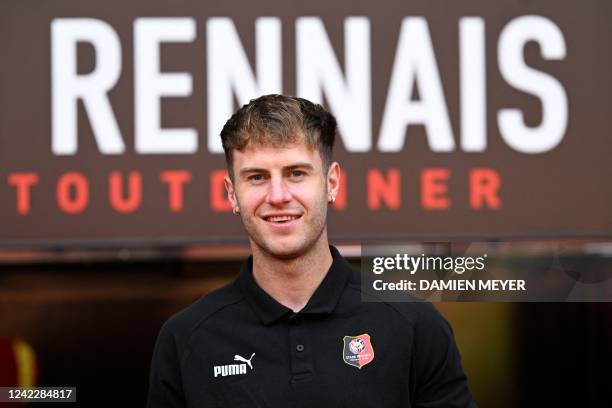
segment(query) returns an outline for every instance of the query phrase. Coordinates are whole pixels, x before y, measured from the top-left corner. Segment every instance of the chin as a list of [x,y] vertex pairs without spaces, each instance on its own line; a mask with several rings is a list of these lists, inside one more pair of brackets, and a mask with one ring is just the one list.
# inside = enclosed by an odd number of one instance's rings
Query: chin
[[264,251],[275,257],[282,259],[293,259],[299,257],[307,251],[308,247],[300,243],[287,243],[285,244],[265,244],[260,246]]

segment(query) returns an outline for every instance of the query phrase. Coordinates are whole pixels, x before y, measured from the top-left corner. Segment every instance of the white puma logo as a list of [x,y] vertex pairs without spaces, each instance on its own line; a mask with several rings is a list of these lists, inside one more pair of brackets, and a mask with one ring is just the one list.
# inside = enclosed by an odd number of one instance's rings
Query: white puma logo
[[234,357],[234,361],[238,361],[246,363],[251,369],[252,371],[253,367],[251,363],[252,358],[255,356],[255,353],[252,353],[251,357],[248,359],[245,358],[239,355],[235,355]]
[[239,355],[234,355],[234,360],[245,364],[233,364],[214,366],[213,369],[213,373],[215,378],[219,376],[225,377],[226,376],[243,375],[247,375],[247,364],[253,371],[253,366],[251,362],[256,353],[252,353],[251,358],[247,359]]

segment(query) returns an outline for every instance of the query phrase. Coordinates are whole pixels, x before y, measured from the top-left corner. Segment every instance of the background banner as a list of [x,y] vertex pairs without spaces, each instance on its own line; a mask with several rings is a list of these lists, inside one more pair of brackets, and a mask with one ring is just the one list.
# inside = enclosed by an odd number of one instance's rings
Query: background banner
[[612,17],[612,4],[604,1],[560,2],[548,0],[535,3],[510,1],[312,2],[166,1],[97,2],[5,0],[0,15],[0,247],[46,245],[64,247],[92,244],[244,242],[246,238],[239,220],[232,215],[223,188],[225,164],[217,133],[236,107],[261,94],[286,92],[324,103],[337,117],[339,126],[336,155],[344,170],[343,188],[330,218],[331,238],[353,241],[384,239],[452,239],[612,237],[612,183],[612,140],[610,136],[610,77],[612,72],[609,23]]

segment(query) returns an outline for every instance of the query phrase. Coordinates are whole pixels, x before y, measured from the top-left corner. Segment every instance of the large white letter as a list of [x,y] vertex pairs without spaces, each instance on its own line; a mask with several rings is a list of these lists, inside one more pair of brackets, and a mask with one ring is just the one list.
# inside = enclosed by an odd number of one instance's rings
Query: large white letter
[[343,75],[321,20],[317,17],[302,17],[297,19],[296,28],[297,77],[297,94],[314,102],[322,103],[324,93],[338,121],[338,125],[345,148],[351,152],[362,152],[369,151],[371,147],[371,87],[370,46],[370,23],[366,17],[350,17],[345,20],[345,61],[346,79]]
[[219,135],[223,126],[232,114],[234,109],[233,96],[235,91],[239,104],[248,103],[250,99],[266,94],[282,92],[281,27],[280,18],[264,17],[256,19],[256,53],[257,81],[252,70],[231,18],[210,18],[207,23],[207,67],[208,147],[210,152],[215,153],[223,152],[221,141]]
[[460,108],[461,144],[463,150],[469,152],[483,152],[486,148],[486,84],[484,20],[480,17],[465,17],[460,19],[460,49],[460,94],[461,104]]
[[187,128],[161,129],[161,96],[174,96],[185,97],[192,94],[192,76],[187,73],[160,73],[160,42],[192,42],[195,38],[196,27],[194,18],[137,18],[134,24],[134,72],[135,94],[135,150],[141,154],[168,154],[193,153],[197,151],[197,133],[195,129]]
[[[89,18],[57,18],[51,22],[51,40],[52,152],[56,155],[73,155],[77,153],[77,116],[77,99],[82,99],[99,150],[105,154],[122,154],[125,148],[107,93],[116,84],[121,72],[121,46],[119,38],[113,28],[103,21]],[[77,75],[77,42],[89,42],[94,48],[96,65],[90,74]]]
[[[397,152],[401,150],[404,143],[407,125],[419,123],[425,126],[430,147],[435,152],[445,152],[452,151],[455,146],[439,74],[427,23],[423,17],[408,17],[403,20],[384,113],[378,145],[379,150],[386,152]],[[410,101],[413,84],[417,84],[421,101]]]
[[568,106],[567,95],[563,86],[556,78],[527,66],[523,57],[523,51],[525,44],[529,41],[535,41],[539,43],[543,59],[558,60],[566,57],[566,48],[562,32],[553,22],[543,16],[522,16],[513,20],[505,26],[500,36],[498,47],[498,62],[501,73],[505,80],[516,89],[535,95],[541,99],[542,107],[542,120],[539,126],[531,128],[525,125],[523,114],[519,109],[503,109],[498,112],[498,121],[501,135],[507,144],[514,149],[523,153],[543,153],[556,147],[564,137],[567,126]]

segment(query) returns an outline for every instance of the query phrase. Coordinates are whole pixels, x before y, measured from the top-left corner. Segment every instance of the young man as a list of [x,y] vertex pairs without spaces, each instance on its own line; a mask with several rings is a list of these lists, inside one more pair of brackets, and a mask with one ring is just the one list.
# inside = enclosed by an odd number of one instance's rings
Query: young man
[[221,132],[229,173],[225,183],[234,214],[239,215],[249,236],[252,254],[233,283],[206,296],[168,320],[160,331],[152,361],[148,407],[469,407],[474,406],[449,325],[430,304],[413,302],[405,303],[361,302],[359,275],[328,242],[326,220],[328,204],[334,202],[339,187],[340,167],[331,157],[337,122],[325,109],[304,99],[279,95],[267,95],[251,101],[232,116]]

